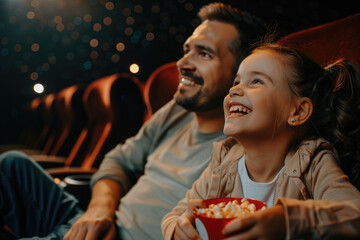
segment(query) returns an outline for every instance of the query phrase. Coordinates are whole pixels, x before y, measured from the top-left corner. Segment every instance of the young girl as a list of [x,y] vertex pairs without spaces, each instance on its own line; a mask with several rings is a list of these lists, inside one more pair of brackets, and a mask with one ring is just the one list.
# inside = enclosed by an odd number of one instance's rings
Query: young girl
[[[272,44],[263,44],[241,63],[233,86],[224,101],[225,121],[224,131],[230,138],[222,142],[214,143],[213,158],[209,166],[188,192],[185,198],[162,220],[162,228],[165,239],[200,239],[194,227],[193,208],[204,206],[202,199],[225,197],[238,197],[253,198],[266,202],[269,208],[251,215],[233,220],[223,229],[223,233],[231,239],[344,239],[349,238],[360,239],[360,193],[350,182],[339,166],[338,157],[334,145],[340,153],[340,160],[360,161],[357,151],[359,121],[358,114],[360,87],[359,73],[355,65],[345,60],[340,60],[324,69],[296,50]],[[351,162],[341,163],[348,170]]]

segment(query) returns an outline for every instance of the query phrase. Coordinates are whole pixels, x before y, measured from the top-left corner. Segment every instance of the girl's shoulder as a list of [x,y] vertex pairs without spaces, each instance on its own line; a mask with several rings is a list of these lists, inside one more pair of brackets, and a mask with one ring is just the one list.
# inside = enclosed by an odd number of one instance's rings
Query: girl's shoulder
[[307,172],[311,168],[315,166],[321,162],[330,160],[331,161],[335,161],[338,165],[338,158],[336,150],[330,142],[322,138],[311,138],[305,140],[301,142],[298,148],[288,154],[285,160],[286,171],[291,175],[298,175],[299,177]]
[[242,145],[233,138],[229,137],[221,141],[215,142],[214,141],[213,148],[213,157],[217,163],[218,164],[224,163],[225,162],[232,161],[235,159],[239,159],[242,155],[244,151]]

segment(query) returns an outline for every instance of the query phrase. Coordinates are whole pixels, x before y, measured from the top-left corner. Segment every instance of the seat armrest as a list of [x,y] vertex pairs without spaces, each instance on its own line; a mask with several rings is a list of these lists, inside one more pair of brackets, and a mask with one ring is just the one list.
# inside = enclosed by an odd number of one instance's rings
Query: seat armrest
[[45,169],[54,168],[60,168],[65,166],[66,157],[65,159],[65,157],[46,155],[31,155],[31,158],[39,164]]

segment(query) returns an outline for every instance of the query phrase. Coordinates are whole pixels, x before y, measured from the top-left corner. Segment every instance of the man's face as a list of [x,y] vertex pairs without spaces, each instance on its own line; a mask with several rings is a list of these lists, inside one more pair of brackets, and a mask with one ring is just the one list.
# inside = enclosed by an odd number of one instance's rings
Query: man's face
[[232,84],[234,77],[234,71],[235,57],[230,51],[229,47],[232,41],[238,37],[238,33],[235,27],[231,24],[215,21],[206,20],[197,27],[193,33],[187,40],[184,45],[184,55],[177,63],[180,75],[178,89],[174,96],[175,100],[178,104],[191,111],[207,111],[222,107],[222,103]]

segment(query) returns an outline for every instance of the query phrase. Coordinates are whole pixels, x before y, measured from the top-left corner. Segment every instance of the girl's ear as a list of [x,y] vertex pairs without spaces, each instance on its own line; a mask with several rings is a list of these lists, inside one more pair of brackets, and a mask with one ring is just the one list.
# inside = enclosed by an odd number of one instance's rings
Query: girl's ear
[[308,98],[307,97],[304,97],[297,99],[294,105],[293,111],[292,111],[288,120],[288,124],[291,126],[298,126],[303,124],[308,120],[312,113],[313,109],[312,101]]

